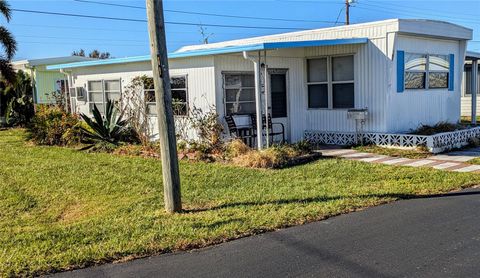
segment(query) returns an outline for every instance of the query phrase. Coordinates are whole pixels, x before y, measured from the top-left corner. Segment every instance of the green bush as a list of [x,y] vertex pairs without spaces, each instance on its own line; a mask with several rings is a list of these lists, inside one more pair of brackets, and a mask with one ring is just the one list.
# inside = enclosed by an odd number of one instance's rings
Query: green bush
[[105,115],[102,115],[95,104],[93,110],[93,119],[82,113],[81,116],[88,127],[81,127],[82,132],[86,140],[85,141],[90,144],[84,148],[85,150],[89,149],[101,151],[111,151],[122,142],[131,143],[138,143],[139,141],[134,130],[128,126],[127,121],[123,119],[123,114],[118,115],[119,110],[117,109],[112,101],[107,102]]
[[80,128],[82,124],[78,117],[66,112],[55,106],[42,105],[38,105],[36,113],[28,129],[30,134],[30,138],[35,144],[42,145],[52,145],[63,146],[72,145],[80,143],[82,139],[81,130]]

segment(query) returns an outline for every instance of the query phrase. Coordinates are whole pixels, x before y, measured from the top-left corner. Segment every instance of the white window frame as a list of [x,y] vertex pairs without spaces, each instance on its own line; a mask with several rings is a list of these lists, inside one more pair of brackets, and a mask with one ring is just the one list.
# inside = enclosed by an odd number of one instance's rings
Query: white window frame
[[254,72],[250,71],[241,71],[231,72],[225,71],[227,72],[222,72],[222,81],[223,93],[224,113],[226,115],[228,115],[227,110],[227,104],[236,103],[251,103],[255,104],[256,103],[255,96],[253,100],[254,101],[227,101],[227,99],[226,95],[227,89],[253,89],[255,92],[255,86],[251,87],[226,86],[226,75],[253,75],[254,77]]
[[[185,90],[186,92],[186,99],[185,103],[186,107],[186,113],[180,115],[174,114],[174,117],[188,117],[190,111],[189,106],[189,94],[188,81],[188,77],[187,73],[182,75],[174,75],[170,76],[170,79],[177,78],[184,78],[185,80],[185,88],[183,89],[172,89],[171,87],[171,92],[177,90]],[[143,93],[143,97],[145,97],[145,93],[148,91],[155,91],[155,88],[151,89],[145,89],[145,85],[142,88]],[[149,105],[156,105],[156,102],[145,102],[146,108],[147,109]],[[147,110],[147,115],[154,117],[158,115],[155,113],[148,113],[148,111]],[[172,96],[172,105],[173,103],[173,94]],[[147,77],[152,79],[153,82],[153,77]]]
[[[452,66],[449,60],[449,69],[447,70],[430,70],[430,56],[446,56],[446,59],[450,59],[448,54],[440,54],[434,53],[436,54],[428,53],[423,53],[407,52],[406,50],[405,55],[409,54],[418,55],[425,55],[426,57],[426,68],[424,71],[420,70],[409,70],[405,69],[404,72],[404,76],[406,77],[406,73],[409,72],[419,73],[424,72],[425,74],[425,88],[407,88],[406,83],[406,78],[404,80],[404,86],[405,90],[448,90],[450,84],[449,83],[450,67]],[[430,79],[429,76],[430,72],[435,73],[447,73],[447,85],[446,87],[434,88],[430,88],[430,84],[429,83]]]
[[[355,53],[350,53],[348,54],[331,55],[325,56],[313,57],[309,57],[305,59],[305,73],[306,81],[307,103],[307,110],[346,110],[350,109],[355,108],[356,103],[355,99],[356,93],[355,74],[356,76],[355,67]],[[354,88],[354,103],[353,107],[349,108],[333,108],[333,84],[353,84]],[[332,59],[338,57],[346,57],[351,55],[353,59],[353,68],[354,80],[333,81],[333,66]],[[328,107],[324,108],[320,108],[310,107],[308,101],[309,93],[308,89],[309,85],[323,85],[327,83],[328,97]],[[327,63],[327,81],[319,82],[309,82],[308,79],[309,68],[308,67],[308,60],[319,59],[325,59],[326,57]]]
[[[122,92],[122,80],[120,79],[105,79],[97,80],[99,79],[95,80],[87,80],[86,85],[87,83],[87,100],[89,108],[89,112],[92,113],[93,109],[92,103],[93,104],[102,104],[103,108],[100,112],[101,114],[105,114],[106,110],[107,99],[106,94],[112,92],[117,92],[115,91],[108,91],[108,93],[105,89],[105,82],[112,81],[118,81],[119,83],[119,91],[118,91],[121,98]],[[95,92],[96,93],[101,92],[102,94],[102,102],[92,102],[90,98],[90,94],[91,92]],[[90,90],[90,82],[101,82],[102,91],[94,91]]]

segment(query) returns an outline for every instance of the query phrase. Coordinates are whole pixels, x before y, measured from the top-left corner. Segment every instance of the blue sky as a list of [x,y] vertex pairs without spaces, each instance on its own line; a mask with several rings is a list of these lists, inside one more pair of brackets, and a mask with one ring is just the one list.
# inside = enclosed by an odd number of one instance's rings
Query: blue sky
[[[202,39],[198,26],[202,24],[214,24],[271,27],[267,29],[259,29],[206,27],[206,34],[211,34],[210,42],[285,32],[289,30],[271,28],[317,28],[333,26],[335,21],[344,22],[343,0],[264,0],[250,1],[228,0],[193,1],[179,0],[166,0],[163,7],[168,10],[194,12],[241,16],[299,20],[303,21],[262,20],[256,19],[217,17],[212,16],[184,14],[176,12],[165,12],[166,21],[194,23],[198,25],[189,26],[167,24],[167,48],[172,51],[184,45],[201,43]],[[14,11],[12,21],[8,24],[2,19],[0,23],[12,31],[20,46],[15,59],[52,57],[70,55],[72,51],[82,48],[88,51],[95,49],[109,52],[115,57],[135,56],[149,54],[146,22],[129,22],[69,17],[27,13]],[[480,51],[480,4],[479,0],[452,1],[438,0],[411,1],[371,0],[357,0],[351,10],[351,23],[358,23],[393,18],[423,18],[443,20],[462,25],[474,29],[474,41],[469,44],[469,50]],[[108,6],[71,0],[8,0],[12,8],[19,9],[138,19],[146,19],[145,9]],[[144,7],[146,2],[142,0],[91,0],[98,2]]]

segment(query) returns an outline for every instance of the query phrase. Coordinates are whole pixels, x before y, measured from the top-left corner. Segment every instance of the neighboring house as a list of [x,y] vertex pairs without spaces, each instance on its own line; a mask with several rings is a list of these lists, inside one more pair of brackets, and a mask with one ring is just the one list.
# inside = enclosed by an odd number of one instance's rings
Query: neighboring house
[[37,104],[54,103],[55,101],[52,95],[52,92],[59,91],[65,92],[68,90],[68,86],[65,75],[57,70],[58,71],[50,71],[46,69],[46,66],[61,63],[68,63],[92,60],[94,59],[77,56],[68,56],[66,57],[60,57],[37,59],[20,60],[12,62],[12,64],[15,70],[22,70],[31,76],[32,82],[34,101]]
[[[421,124],[435,124],[442,121],[457,123],[460,119],[461,82],[467,43],[472,37],[472,30],[455,24],[431,20],[394,19],[382,21],[296,32],[184,47],[169,54],[169,66],[174,98],[188,106],[204,108],[214,104],[221,119],[228,114],[265,113],[265,98],[268,102],[268,113],[272,114],[275,122],[282,122],[286,127],[288,140],[292,142],[298,141],[313,132],[322,136],[334,133],[341,135],[332,137],[329,143],[347,143],[343,138],[350,138],[357,128],[362,128],[364,132],[379,133],[404,133],[416,128]],[[102,107],[108,99],[117,99],[133,77],[141,75],[152,75],[150,56],[124,58],[61,64],[46,67],[51,70],[61,70],[67,74],[69,81],[83,93],[72,100],[75,111],[88,113],[94,103]],[[365,109],[369,114],[363,124],[359,125],[350,109]],[[180,114],[189,114],[187,110]]]
[[[476,60],[480,60],[480,53],[468,51],[466,57],[466,61],[465,61],[462,91],[461,106],[461,116],[471,116],[472,114],[472,63]],[[477,96],[476,100],[477,104],[476,106],[478,111],[478,107],[480,107],[480,99],[478,96],[480,93],[480,70],[477,70],[477,77],[476,84],[477,88]],[[476,69],[480,69],[479,65]],[[478,112],[476,113],[478,116]]]

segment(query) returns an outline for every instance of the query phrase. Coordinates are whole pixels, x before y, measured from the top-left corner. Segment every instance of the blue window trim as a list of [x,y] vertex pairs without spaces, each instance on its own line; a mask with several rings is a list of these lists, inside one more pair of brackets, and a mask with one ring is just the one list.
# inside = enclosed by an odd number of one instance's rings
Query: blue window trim
[[402,93],[404,90],[404,85],[405,67],[405,62],[404,60],[405,52],[401,50],[397,50],[397,91],[398,93]]
[[449,72],[448,83],[448,90],[450,91],[454,91],[454,72],[455,58],[454,54],[450,54],[449,56],[450,64]]

